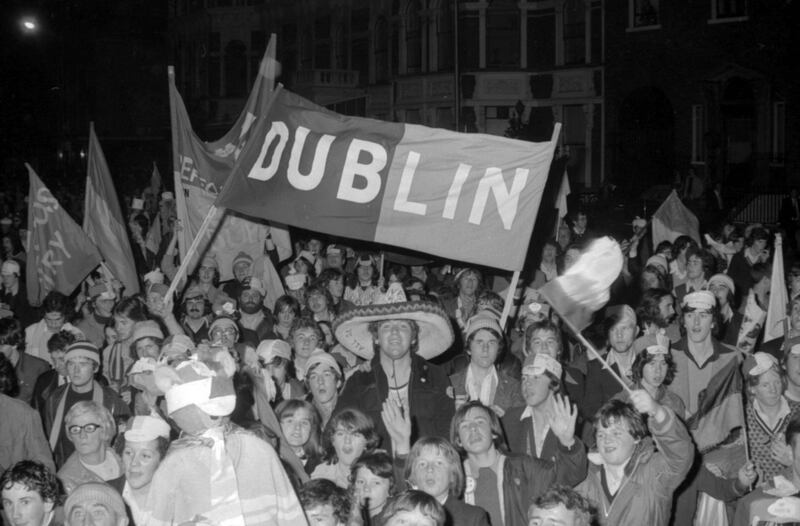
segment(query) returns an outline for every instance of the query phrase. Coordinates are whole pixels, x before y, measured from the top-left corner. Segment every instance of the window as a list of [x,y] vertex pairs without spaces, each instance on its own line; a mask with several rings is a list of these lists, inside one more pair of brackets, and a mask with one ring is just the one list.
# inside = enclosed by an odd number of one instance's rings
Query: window
[[486,59],[487,67],[519,66],[519,58],[520,42],[519,37],[520,13],[517,8],[502,5],[493,6],[488,9],[486,19]]
[[691,162],[694,164],[701,164],[705,163],[704,152],[705,116],[704,107],[703,105],[692,105],[692,143]]
[[585,63],[585,9],[583,0],[567,0],[564,7],[563,26],[564,60],[565,65]]
[[449,2],[445,2],[436,18],[437,44],[438,55],[437,59],[438,67],[440,71],[452,68],[453,64],[453,46],[452,13]]
[[527,22],[527,64],[529,69],[548,69],[555,66],[555,46],[556,40],[555,33],[556,27],[554,11],[552,9],[543,11],[529,11]]
[[331,43],[330,39],[331,21],[330,16],[323,16],[316,20],[314,26],[314,69],[329,69],[331,66]]
[[629,0],[629,20],[628,29],[641,29],[658,27],[660,23],[659,14],[660,8],[659,4],[661,0]]
[[731,22],[747,20],[747,0],[711,0],[711,18],[709,22],[713,23],[718,22]]
[[459,11],[458,44],[458,48],[456,51],[459,57],[459,68],[462,70],[473,70],[479,68],[479,39],[474,36],[479,34],[479,23],[478,12],[475,10],[469,10],[463,7]]
[[375,48],[375,82],[382,83],[389,81],[389,60],[388,51],[390,35],[388,22],[384,17],[380,17],[376,22],[374,36],[375,40],[374,44]]
[[421,7],[418,2],[414,2],[409,7],[407,12],[406,27],[406,68],[408,73],[417,73],[422,71],[422,23],[420,15]]
[[785,161],[785,102],[773,102],[772,113],[772,156],[771,163],[774,165],[783,165]]

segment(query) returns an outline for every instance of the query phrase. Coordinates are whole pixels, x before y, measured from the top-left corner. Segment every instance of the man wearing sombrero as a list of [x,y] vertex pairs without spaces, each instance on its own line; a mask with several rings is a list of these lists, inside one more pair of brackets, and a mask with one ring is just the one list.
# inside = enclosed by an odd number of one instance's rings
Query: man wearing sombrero
[[381,417],[383,406],[390,400],[400,405],[411,419],[412,431],[411,444],[420,436],[448,437],[450,421],[454,413],[454,402],[449,380],[443,369],[426,361],[444,352],[453,342],[454,334],[446,313],[439,305],[425,301],[398,302],[357,307],[342,314],[334,323],[334,332],[339,342],[351,352],[371,362],[371,370],[358,372],[349,378],[338,400],[334,414],[348,407],[356,407],[372,418],[382,439],[381,448],[392,449],[389,434]]

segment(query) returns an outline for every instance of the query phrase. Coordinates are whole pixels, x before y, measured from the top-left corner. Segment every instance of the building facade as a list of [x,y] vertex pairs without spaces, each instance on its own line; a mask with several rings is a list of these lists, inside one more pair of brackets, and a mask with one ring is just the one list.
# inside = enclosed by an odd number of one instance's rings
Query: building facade
[[571,157],[569,171],[574,184],[588,188],[603,183],[603,47],[602,0],[489,1],[419,0],[278,0],[264,3],[256,0],[184,0],[173,4],[172,31],[179,86],[199,126],[218,133],[238,115],[247,87],[253,82],[268,34],[277,34],[277,55],[282,67],[281,81],[292,90],[312,100],[343,113],[466,131],[511,135],[536,140],[550,140],[554,122],[563,122],[559,145]]
[[798,3],[743,0],[628,0],[605,3],[606,43],[606,141],[610,179],[642,186],[669,182],[692,169],[705,178],[709,185],[719,183],[726,189],[760,186],[780,186],[794,182],[798,166],[797,151],[786,146],[797,143],[797,108],[798,84],[789,57],[797,38]]
[[598,188],[609,181],[630,189],[671,182],[675,174],[693,168],[712,181],[737,184],[741,181],[781,182],[797,160],[785,150],[794,137],[791,102],[797,89],[787,68],[787,41],[792,41],[792,2],[757,2],[750,0],[484,0],[173,0],[171,7],[172,47],[180,87],[197,127],[211,137],[223,133],[239,113],[271,32],[277,34],[277,56],[282,65],[280,81],[293,91],[341,113],[540,141],[550,139],[554,121],[563,123],[558,147],[569,156],[568,172],[574,189]]

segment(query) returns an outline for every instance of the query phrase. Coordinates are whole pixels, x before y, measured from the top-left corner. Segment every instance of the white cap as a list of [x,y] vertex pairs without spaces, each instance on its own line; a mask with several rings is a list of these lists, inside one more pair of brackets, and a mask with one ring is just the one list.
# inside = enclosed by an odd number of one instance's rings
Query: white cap
[[170,434],[170,425],[162,419],[157,417],[146,415],[134,416],[130,424],[130,427],[124,434],[126,441],[141,442],[145,442],[157,439],[159,436],[169,440]]

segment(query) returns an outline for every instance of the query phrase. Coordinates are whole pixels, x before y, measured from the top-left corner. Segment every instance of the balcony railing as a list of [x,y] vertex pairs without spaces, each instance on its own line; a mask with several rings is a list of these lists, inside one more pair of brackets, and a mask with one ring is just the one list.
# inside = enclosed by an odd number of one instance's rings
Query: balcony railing
[[299,71],[295,73],[294,84],[301,87],[328,88],[345,88],[358,86],[359,80],[359,71],[355,70],[315,69]]

